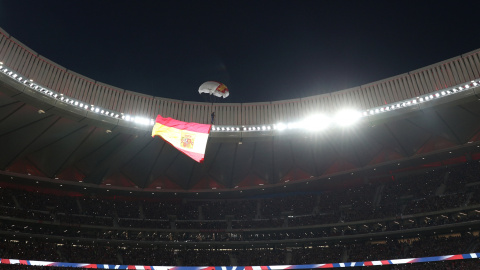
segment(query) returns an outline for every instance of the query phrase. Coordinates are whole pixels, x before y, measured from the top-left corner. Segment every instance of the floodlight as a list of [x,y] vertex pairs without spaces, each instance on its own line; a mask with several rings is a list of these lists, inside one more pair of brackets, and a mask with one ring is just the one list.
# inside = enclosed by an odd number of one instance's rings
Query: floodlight
[[[360,112],[350,109],[340,110],[335,116],[334,119],[337,125],[342,126],[349,126],[354,124],[358,122],[362,116]],[[383,107],[382,110],[383,112]]]
[[280,123],[276,125],[276,129],[281,130],[285,130],[287,127],[284,123]]
[[288,129],[293,129],[298,127],[297,123],[291,122],[293,123],[288,123],[287,126]]
[[315,131],[324,130],[329,127],[330,123],[331,123],[331,119],[324,115],[320,114],[310,116],[301,122],[301,126],[306,129],[309,130]]

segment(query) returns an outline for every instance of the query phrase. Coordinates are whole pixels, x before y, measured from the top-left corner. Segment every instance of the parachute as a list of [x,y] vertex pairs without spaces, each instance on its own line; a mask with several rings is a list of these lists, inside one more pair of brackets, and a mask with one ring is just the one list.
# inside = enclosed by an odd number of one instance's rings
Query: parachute
[[200,94],[209,94],[207,95],[218,97],[225,98],[229,96],[229,91],[226,85],[222,83],[213,81],[207,81],[200,86],[198,90]]

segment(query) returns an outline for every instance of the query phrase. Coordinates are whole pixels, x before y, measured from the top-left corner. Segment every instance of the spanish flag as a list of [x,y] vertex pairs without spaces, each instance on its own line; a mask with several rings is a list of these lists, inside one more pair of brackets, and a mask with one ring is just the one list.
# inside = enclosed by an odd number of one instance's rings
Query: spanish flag
[[164,118],[159,114],[156,119],[156,122],[152,130],[152,137],[157,135],[161,137],[166,141],[179,150],[193,159],[198,162],[203,163],[207,143],[211,125],[207,124],[202,124],[190,122],[185,122],[169,118]]

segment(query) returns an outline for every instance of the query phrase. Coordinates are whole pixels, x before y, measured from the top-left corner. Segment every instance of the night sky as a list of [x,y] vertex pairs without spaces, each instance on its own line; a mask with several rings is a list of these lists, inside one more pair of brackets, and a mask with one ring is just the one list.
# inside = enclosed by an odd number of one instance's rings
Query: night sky
[[186,1],[116,1],[64,0],[59,1],[41,0],[0,0],[0,27],[38,53],[69,69],[96,80],[122,88],[151,95],[191,101],[206,101],[198,92],[199,85],[208,80],[222,81],[230,88],[229,102],[256,102],[296,98],[350,88],[407,72],[480,48],[480,1],[303,1],[299,0],[291,1],[208,1],[204,0]]

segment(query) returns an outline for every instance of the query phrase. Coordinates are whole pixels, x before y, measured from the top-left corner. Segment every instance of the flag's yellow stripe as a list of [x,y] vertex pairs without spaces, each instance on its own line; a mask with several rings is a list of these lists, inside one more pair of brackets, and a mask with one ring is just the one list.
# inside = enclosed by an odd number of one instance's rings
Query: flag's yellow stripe
[[[176,128],[163,125],[157,122],[152,129],[152,136],[156,135],[160,136],[167,141],[173,146],[184,150],[201,154],[205,153],[206,146],[208,139],[209,134],[205,133],[196,132],[190,131],[180,130]],[[182,132],[185,138],[190,139],[194,141],[192,147],[184,147],[185,143],[182,143]]]

